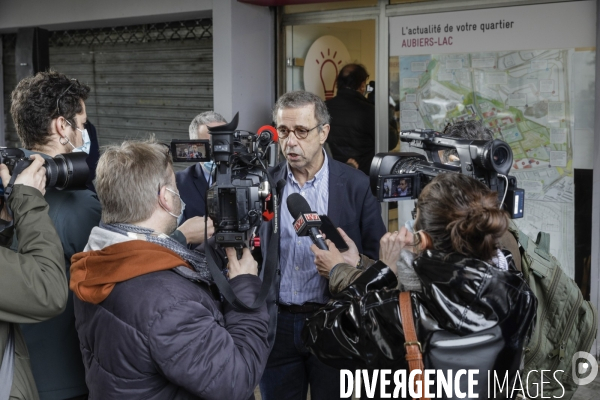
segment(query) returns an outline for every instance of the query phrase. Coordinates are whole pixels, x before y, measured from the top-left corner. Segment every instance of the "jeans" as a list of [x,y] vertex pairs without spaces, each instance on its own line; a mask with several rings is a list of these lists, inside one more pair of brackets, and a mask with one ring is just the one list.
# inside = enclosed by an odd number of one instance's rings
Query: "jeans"
[[286,311],[280,311],[278,317],[275,342],[269,357],[265,371],[260,382],[261,395],[263,400],[305,400],[307,396],[309,383],[311,394],[311,400],[331,400],[340,398],[340,375],[339,370],[325,365],[309,352],[301,340],[301,332],[304,325],[304,321],[310,314],[305,313],[293,314]]

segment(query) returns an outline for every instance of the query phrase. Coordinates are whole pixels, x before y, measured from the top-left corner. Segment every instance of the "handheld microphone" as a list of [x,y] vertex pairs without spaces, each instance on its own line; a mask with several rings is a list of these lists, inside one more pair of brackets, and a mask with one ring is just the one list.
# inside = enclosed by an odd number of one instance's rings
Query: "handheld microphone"
[[298,236],[309,236],[313,242],[320,249],[325,250],[329,250],[318,228],[321,226],[321,220],[318,214],[311,211],[308,203],[299,193],[293,193],[287,197],[287,205],[291,215],[295,218],[294,228]]

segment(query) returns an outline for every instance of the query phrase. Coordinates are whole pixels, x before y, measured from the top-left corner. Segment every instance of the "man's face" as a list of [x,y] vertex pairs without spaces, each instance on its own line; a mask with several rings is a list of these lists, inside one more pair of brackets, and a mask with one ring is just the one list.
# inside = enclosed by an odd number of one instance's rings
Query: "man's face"
[[204,140],[210,140],[211,136],[208,130],[208,127],[212,127],[224,125],[226,124],[222,122],[212,122],[204,125],[200,125],[198,129],[198,135],[197,139]]
[[195,154],[197,151],[197,146],[195,145],[192,146],[192,150]]
[[400,189],[403,191],[405,191],[407,187],[407,182],[404,180],[400,180],[399,185]]
[[[308,136],[304,139],[298,139],[295,134],[290,132],[288,137],[284,139],[280,139],[281,148],[291,168],[296,170],[315,169],[319,168],[323,158],[322,153],[322,146],[325,142],[327,138],[330,125],[326,124],[321,127],[321,131],[317,128],[309,131]],[[313,104],[298,108],[278,109],[276,125],[279,128],[284,127],[289,129],[302,128],[308,130],[316,127],[318,123],[315,117],[314,106]]]
[[83,145],[83,139],[82,134],[79,130],[83,131],[84,125],[87,121],[86,107],[84,101],[80,100],[82,107],[81,113],[75,115],[75,126],[72,127],[72,131],[69,134],[69,139],[71,143],[72,143],[74,147],[79,147]]

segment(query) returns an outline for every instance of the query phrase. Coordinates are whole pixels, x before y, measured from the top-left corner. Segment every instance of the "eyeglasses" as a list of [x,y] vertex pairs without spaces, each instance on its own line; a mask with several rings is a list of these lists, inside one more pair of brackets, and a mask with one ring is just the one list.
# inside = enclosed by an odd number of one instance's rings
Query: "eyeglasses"
[[59,102],[62,97],[76,84],[74,83],[78,83],[77,79],[73,79],[75,78],[71,79],[72,82],[67,88],[64,92],[57,97],[57,113],[59,117],[61,115],[59,106]]
[[307,138],[309,132],[323,125],[324,124],[318,124],[318,125],[312,128],[308,129],[301,127],[297,127],[294,129],[289,129],[285,127],[278,127],[277,129],[279,136],[280,139],[287,139],[290,133],[293,132],[296,137],[300,140],[306,139],[306,136]]

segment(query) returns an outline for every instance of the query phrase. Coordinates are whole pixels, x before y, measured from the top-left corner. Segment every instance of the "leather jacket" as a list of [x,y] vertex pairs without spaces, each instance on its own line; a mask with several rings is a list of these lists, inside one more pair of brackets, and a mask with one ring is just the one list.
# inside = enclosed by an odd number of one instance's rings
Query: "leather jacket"
[[[494,371],[501,381],[507,373],[511,385],[521,367],[524,349],[534,325],[537,301],[532,291],[514,268],[512,257],[508,251],[503,251],[511,268],[507,271],[501,270],[490,263],[456,254],[448,255],[433,251],[426,251],[412,262],[424,291],[411,294],[417,336],[422,347],[425,368],[443,370],[478,369],[476,392],[481,394],[478,398],[487,398],[488,386],[488,371]],[[406,369],[403,328],[398,305],[397,277],[386,265],[379,261],[368,269],[347,288],[331,299],[326,306],[307,319],[303,332],[303,339],[307,347],[323,362],[336,368]],[[466,389],[466,379],[460,383]]]

